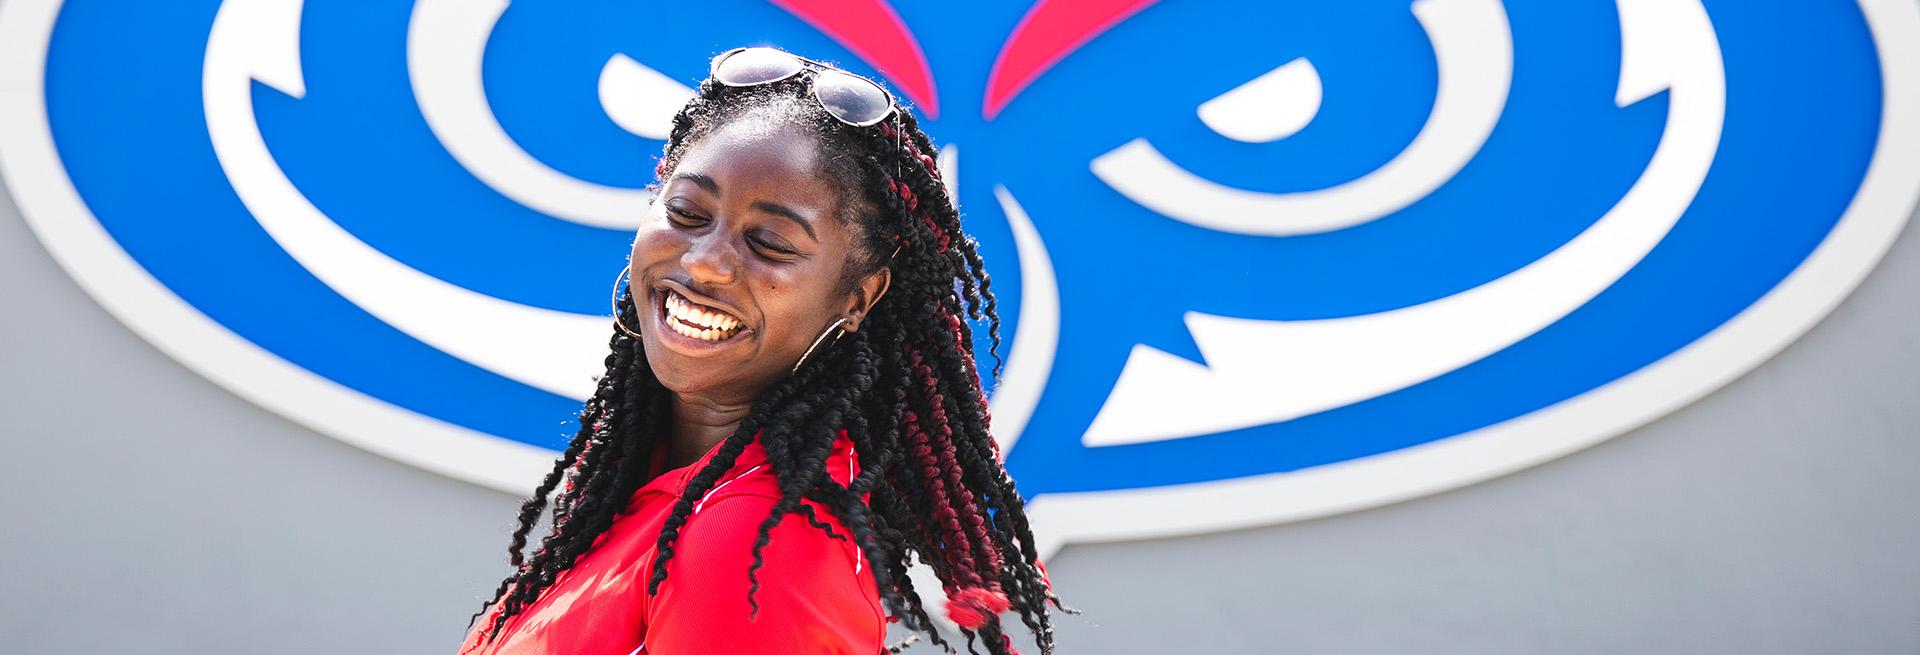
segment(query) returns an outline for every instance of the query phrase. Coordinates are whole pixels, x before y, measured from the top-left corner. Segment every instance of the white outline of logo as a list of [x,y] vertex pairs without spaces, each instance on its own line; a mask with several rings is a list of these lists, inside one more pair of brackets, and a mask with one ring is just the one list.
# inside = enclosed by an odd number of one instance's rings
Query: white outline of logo
[[[1365,509],[1462,487],[1559,458],[1638,427],[1703,397],[1768,360],[1827,316],[1873,269],[1898,237],[1920,197],[1920,6],[1909,0],[1860,0],[1882,69],[1882,122],[1872,159],[1852,201],[1827,237],[1794,271],[1763,297],[1700,339],[1650,365],[1567,401],[1481,429],[1393,452],[1308,469],[1194,484],[1039,496],[1029,506],[1045,557],[1063,545],[1191,534],[1269,525]],[[12,0],[0,5],[0,105],[0,171],[28,224],[59,264],[99,303],[136,333],[179,362],[236,394],[321,433],[430,471],[513,493],[523,493],[551,466],[553,452],[467,429],[411,412],[311,373],[229,331],[168,290],[118,245],[87,208],[63,167],[52,139],[43,93],[47,50],[61,0]]]

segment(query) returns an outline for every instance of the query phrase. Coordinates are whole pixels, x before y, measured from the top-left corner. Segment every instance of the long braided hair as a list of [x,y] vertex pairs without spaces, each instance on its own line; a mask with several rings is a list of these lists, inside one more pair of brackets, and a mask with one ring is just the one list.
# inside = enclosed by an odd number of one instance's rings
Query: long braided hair
[[[891,265],[893,282],[859,329],[808,359],[798,371],[769,388],[687,485],[661,530],[647,590],[657,592],[695,502],[713,487],[757,434],[779,483],[781,499],[759,528],[749,577],[762,565],[760,552],[783,515],[795,512],[836,539],[852,539],[875,565],[869,567],[890,619],[953,653],[930,619],[907,573],[913,556],[930,566],[944,588],[947,614],[960,628],[971,654],[979,644],[993,654],[1016,653],[999,614],[1012,609],[1033,634],[1042,653],[1052,653],[1054,636],[1047,604],[1068,613],[1038,565],[1035,541],[1024,508],[989,429],[988,407],[974,359],[972,320],[987,320],[998,379],[999,315],[975,241],[965,234],[935,162],[936,149],[904,106],[888,121],[869,127],[848,126],[826,114],[810,96],[810,74],[764,85],[734,88],[707,79],[677,116],[655,174],[666,180],[688,148],[725,122],[752,112],[810,132],[823,153],[821,172],[835,181],[857,243],[843,285]],[[523,501],[509,546],[510,573],[474,618],[499,603],[489,642],[509,618],[524,609],[606,531],[650,475],[650,452],[667,444],[671,427],[670,392],[655,378],[639,342],[615,328],[599,385],[578,416],[581,427],[532,496]],[[862,472],[844,487],[825,474],[825,459],[841,431],[853,442]],[[549,530],[531,555],[524,555],[529,535],[557,487]],[[803,498],[832,509],[851,533],[843,536],[821,522]],[[642,320],[629,289],[616,302],[620,320],[635,326]]]

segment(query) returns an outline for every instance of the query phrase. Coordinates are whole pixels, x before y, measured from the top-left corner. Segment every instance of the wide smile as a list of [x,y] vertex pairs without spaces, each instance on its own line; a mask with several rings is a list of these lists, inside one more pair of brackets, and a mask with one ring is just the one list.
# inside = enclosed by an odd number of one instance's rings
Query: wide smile
[[752,332],[739,317],[720,309],[693,301],[671,288],[656,288],[653,294],[652,306],[659,337],[663,344],[676,351],[686,355],[701,356],[734,343],[743,341]]

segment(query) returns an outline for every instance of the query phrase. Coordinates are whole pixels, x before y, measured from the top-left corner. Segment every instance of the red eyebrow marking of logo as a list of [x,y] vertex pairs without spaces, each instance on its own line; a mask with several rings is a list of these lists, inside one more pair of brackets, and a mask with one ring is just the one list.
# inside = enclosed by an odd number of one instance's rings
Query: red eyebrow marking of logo
[[890,81],[930,119],[938,118],[938,98],[929,64],[919,44],[894,8],[885,0],[770,0],[776,5],[808,23],[843,45],[875,68]]
[[1040,0],[1017,25],[995,61],[988,79],[983,112],[984,119],[991,120],[1022,90],[1052,66],[1096,36],[1158,0]]

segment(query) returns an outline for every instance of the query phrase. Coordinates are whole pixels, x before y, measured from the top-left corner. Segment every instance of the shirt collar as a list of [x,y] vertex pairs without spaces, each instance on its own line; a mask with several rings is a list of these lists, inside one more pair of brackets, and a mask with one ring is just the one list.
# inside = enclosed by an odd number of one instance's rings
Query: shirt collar
[[[636,493],[636,497],[652,493],[665,493],[677,498],[681,496],[690,478],[708,465],[723,445],[724,440],[711,447],[698,459],[690,464],[658,473]],[[721,476],[722,480],[728,479],[766,461],[767,457],[760,441],[760,432],[756,431],[752,439],[736,459],[733,465]],[[656,445],[649,461],[649,471],[659,471],[664,467],[668,449],[667,444],[663,442]]]

